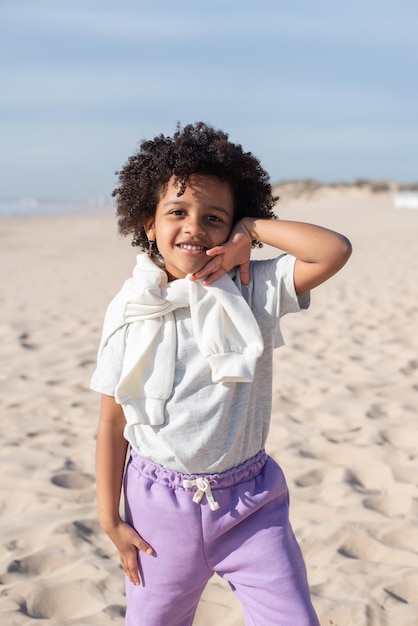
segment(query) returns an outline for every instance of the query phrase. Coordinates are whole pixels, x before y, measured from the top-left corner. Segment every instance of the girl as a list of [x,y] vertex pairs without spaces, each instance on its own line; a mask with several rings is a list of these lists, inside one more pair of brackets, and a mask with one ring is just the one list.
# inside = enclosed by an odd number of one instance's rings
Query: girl
[[[172,137],[160,136],[144,142],[119,173],[120,186],[115,190],[120,233],[133,235],[133,243],[142,249],[133,272],[107,310],[92,388],[102,394],[97,441],[97,491],[99,523],[118,549],[126,578],[127,626],[190,626],[202,591],[214,571],[227,580],[241,602],[247,626],[319,626],[310,598],[304,563],[289,522],[287,485],[281,469],[264,451],[271,413],[273,349],[283,344],[279,326],[280,316],[309,307],[309,291],[336,273],[348,259],[352,249],[346,237],[311,224],[274,220],[272,194],[268,176],[256,158],[230,142],[227,135],[200,122],[178,130]],[[287,252],[267,261],[250,261],[250,248],[263,242]],[[125,502],[124,520],[118,510],[123,483]],[[124,471],[127,449],[130,457]]]

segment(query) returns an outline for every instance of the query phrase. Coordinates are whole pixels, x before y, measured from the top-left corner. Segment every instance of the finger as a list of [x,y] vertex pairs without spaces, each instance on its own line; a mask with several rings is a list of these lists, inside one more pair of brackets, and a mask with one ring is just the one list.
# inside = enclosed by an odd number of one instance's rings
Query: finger
[[127,576],[131,583],[137,586],[141,584],[139,573],[138,553],[136,549],[127,556],[121,557],[122,568],[125,576]]
[[225,274],[225,270],[221,267],[219,270],[213,273],[212,273],[203,280],[203,285],[208,286],[210,285],[218,279]]
[[150,556],[154,554],[154,551],[151,545],[149,544],[140,537],[138,535],[138,539],[135,543],[135,546],[142,552]]
[[190,278],[193,280],[199,279],[207,277],[215,272],[219,271],[222,265],[222,258],[220,257],[216,259],[213,259],[207,263],[199,270],[193,274]]
[[126,537],[129,545],[132,546],[132,549],[137,549],[145,554],[152,555],[154,551],[151,545],[143,539],[141,535],[130,525],[126,524],[125,527],[128,533]]
[[245,285],[249,284],[250,280],[250,265],[249,260],[248,262],[241,265],[240,268],[240,276],[242,284],[246,284]]
[[218,255],[224,253],[226,244],[224,244],[222,245],[216,246],[207,250],[206,253],[207,256],[213,257]]

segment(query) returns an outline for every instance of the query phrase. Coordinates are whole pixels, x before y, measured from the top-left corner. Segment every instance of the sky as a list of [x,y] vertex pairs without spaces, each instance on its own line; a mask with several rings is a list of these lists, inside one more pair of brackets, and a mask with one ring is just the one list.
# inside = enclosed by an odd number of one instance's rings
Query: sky
[[202,120],[229,133],[230,139],[258,157],[274,182],[311,177],[321,182],[391,179],[400,182],[418,182],[418,2],[414,0],[323,0],[117,0],[0,0],[0,139],[0,198],[13,197],[61,198],[76,201],[109,197],[117,182],[115,173],[136,150],[141,140],[175,132],[177,122],[184,124]]

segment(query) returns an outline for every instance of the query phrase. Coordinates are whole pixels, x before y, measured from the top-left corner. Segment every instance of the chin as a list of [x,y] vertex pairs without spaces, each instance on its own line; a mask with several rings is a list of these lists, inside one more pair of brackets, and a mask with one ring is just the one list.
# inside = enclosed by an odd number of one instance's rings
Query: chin
[[204,267],[207,262],[207,258],[204,262],[188,263],[180,266],[172,267],[167,267],[165,268],[168,274],[173,278],[170,279],[174,280],[184,278],[188,275],[197,272]]

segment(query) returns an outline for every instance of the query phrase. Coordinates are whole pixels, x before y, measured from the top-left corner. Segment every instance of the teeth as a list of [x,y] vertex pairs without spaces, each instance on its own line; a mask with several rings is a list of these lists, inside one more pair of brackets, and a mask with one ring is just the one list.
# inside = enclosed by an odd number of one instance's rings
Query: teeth
[[204,250],[204,247],[202,246],[193,245],[189,244],[180,244],[180,248],[193,251],[200,251]]

